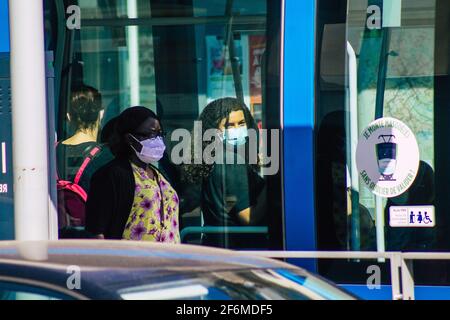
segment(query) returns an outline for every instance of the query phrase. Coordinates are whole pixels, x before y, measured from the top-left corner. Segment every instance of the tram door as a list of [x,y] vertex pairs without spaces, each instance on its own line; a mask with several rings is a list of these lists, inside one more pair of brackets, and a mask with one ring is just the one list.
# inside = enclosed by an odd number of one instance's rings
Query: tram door
[[[446,140],[449,134],[449,49],[448,28],[450,9],[448,1],[430,0],[350,0],[346,1],[319,1],[318,26],[318,69],[317,93],[319,102],[316,110],[317,126],[317,209],[318,249],[323,250],[364,251],[413,251],[430,252],[450,249],[449,182],[449,146]],[[389,284],[387,263],[354,261],[332,261],[319,263],[319,269],[322,274],[341,282],[365,284],[367,266],[378,265],[382,270],[385,283]],[[448,283],[448,264],[440,262],[422,262],[414,264],[416,284]],[[409,170],[409,176],[402,174],[403,170]]]

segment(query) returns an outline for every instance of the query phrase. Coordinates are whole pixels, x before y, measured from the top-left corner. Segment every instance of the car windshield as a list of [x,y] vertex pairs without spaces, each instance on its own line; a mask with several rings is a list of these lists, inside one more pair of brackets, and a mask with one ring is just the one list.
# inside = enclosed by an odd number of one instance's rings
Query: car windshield
[[194,274],[161,280],[155,283],[121,289],[118,293],[124,300],[286,300],[354,300],[354,297],[323,280],[300,270],[292,269],[262,269],[257,270],[232,271]]

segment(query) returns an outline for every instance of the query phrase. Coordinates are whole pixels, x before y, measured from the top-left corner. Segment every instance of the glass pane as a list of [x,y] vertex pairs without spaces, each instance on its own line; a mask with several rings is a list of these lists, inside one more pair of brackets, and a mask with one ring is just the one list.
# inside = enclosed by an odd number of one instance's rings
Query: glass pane
[[[282,230],[280,156],[279,57],[280,3],[266,0],[240,1],[135,1],[130,0],[117,2],[97,1],[96,5],[82,1],[77,2],[81,11],[82,21],[80,30],[59,29],[55,32],[57,17],[49,15],[47,19],[51,19],[48,35],[53,41],[56,34],[64,32],[65,42],[57,41],[56,50],[61,53],[55,60],[61,62],[58,126],[58,170],[61,178],[72,182],[94,147],[98,146],[102,149],[89,163],[78,182],[89,195],[92,175],[115,157],[108,147],[108,138],[114,130],[111,120],[132,106],[143,106],[158,114],[164,131],[166,150],[162,159],[154,164],[178,194],[180,204],[162,203],[170,212],[179,211],[178,218],[169,217],[172,221],[168,224],[180,229],[182,242],[236,248],[280,248]],[[232,164],[216,161],[207,164],[207,146],[201,139],[209,128],[222,132],[217,138],[225,139],[223,156],[243,153],[243,164],[233,157]],[[205,158],[201,165],[196,164],[191,153],[198,145]],[[83,228],[84,216],[74,218],[67,213],[68,224]],[[96,97],[87,109],[78,101],[87,93]],[[130,6],[139,10],[136,19],[126,16]],[[77,109],[83,109],[86,121],[77,121]],[[185,134],[189,134],[190,144],[181,139]],[[60,200],[67,212],[67,199]],[[200,143],[196,139],[196,132],[201,132]],[[167,230],[167,236],[171,238],[173,234]]]
[[[448,175],[441,163],[443,154],[448,152],[439,136],[446,132],[438,120],[443,106],[440,96],[446,95],[445,90],[437,85],[442,77],[448,76],[447,64],[448,49],[442,48],[439,40],[448,32],[442,26],[448,23],[448,16],[438,12],[449,12],[448,4],[437,0],[368,1],[350,0],[329,4],[324,1],[319,5],[320,53],[320,78],[318,84],[319,89],[317,157],[318,165],[318,219],[319,249],[326,250],[379,251],[427,251],[448,250],[447,222],[444,196],[437,182]],[[378,196],[366,186],[366,180],[356,160],[356,150],[366,128],[376,119],[396,118],[408,127],[417,141],[420,160],[410,182],[397,194]],[[378,143],[373,150],[374,159],[370,160],[380,173],[379,181],[391,181],[393,186],[397,185],[396,173],[399,169],[399,158],[408,153],[413,156],[411,148],[405,149],[394,135],[380,135]],[[354,268],[355,273],[365,274],[366,262],[335,262],[321,262],[323,272],[337,278],[340,268]],[[418,262],[415,268],[418,281],[442,281],[445,277],[445,267],[437,263],[433,264],[433,273]],[[404,225],[398,225],[398,215],[393,215],[399,210],[405,210]],[[381,270],[387,270],[388,266],[380,263]]]
[[[400,21],[400,27],[375,29],[368,31],[364,27],[358,26],[358,19],[367,15],[365,11],[361,12],[360,1],[349,1],[349,17],[355,17],[348,21],[348,34],[347,39],[359,56],[358,79],[358,126],[362,131],[370,122],[382,117],[389,117],[401,120],[413,131],[418,142],[421,162],[416,182],[405,194],[389,199],[377,198],[360,183],[359,201],[361,206],[369,211],[373,221],[377,216],[377,211],[384,212],[377,217],[385,219],[386,225],[386,249],[391,251],[428,250],[435,248],[436,234],[433,229],[396,229],[389,227],[389,208],[393,206],[434,205],[434,199],[434,85],[434,73],[435,23],[436,0],[423,1],[402,1],[399,8],[382,7],[386,11],[397,11],[390,14]],[[420,11],[420,21],[416,16],[416,11]],[[378,222],[378,228],[384,228],[382,224]],[[417,43],[424,44],[417,48]],[[378,247],[383,246],[378,242]]]
[[144,283],[137,287],[130,285],[119,290],[119,295],[126,300],[243,300],[353,300],[354,298],[336,287],[318,278],[296,270],[289,270],[277,269],[275,270],[255,270],[232,272],[218,272],[211,274],[207,273],[174,279],[167,279],[163,282],[148,284]]
[[119,19],[153,18],[157,17],[161,18],[178,17],[213,17],[222,18],[227,15],[227,7],[235,16],[250,16],[265,15],[267,12],[266,4],[258,0],[235,0],[231,1],[223,0],[206,0],[178,1],[156,0],[152,1],[146,0],[118,0],[114,1],[102,0],[77,0],[78,4],[82,10],[82,17],[87,20],[87,24],[94,23],[91,19]]
[[82,15],[83,19],[107,19],[128,18],[132,19],[137,18],[150,18],[150,3],[146,0],[117,0],[113,1],[105,0],[78,0],[78,5],[82,10]]

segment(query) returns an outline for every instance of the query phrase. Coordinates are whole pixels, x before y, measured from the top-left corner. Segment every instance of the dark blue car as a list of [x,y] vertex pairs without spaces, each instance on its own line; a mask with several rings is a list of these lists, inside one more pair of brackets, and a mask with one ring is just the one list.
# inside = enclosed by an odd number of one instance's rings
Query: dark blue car
[[21,242],[0,242],[0,299],[9,300],[122,299],[129,300],[281,300],[345,300],[356,298],[326,281],[299,268],[279,261],[249,256],[242,252],[183,245],[170,245],[117,241],[89,241]]

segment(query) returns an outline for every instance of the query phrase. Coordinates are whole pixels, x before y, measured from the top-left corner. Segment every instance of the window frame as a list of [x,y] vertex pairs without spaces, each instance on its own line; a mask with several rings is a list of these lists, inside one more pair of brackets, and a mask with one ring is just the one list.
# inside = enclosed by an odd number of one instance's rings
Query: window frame
[[[247,15],[236,16],[233,20],[233,31],[238,33],[254,26],[261,27],[264,23],[267,43],[267,51],[271,51],[270,57],[265,63],[265,69],[274,69],[276,73],[271,70],[270,79],[266,77],[263,83],[263,100],[267,106],[275,105],[277,108],[267,108],[265,115],[268,129],[280,129],[280,165],[278,174],[274,176],[266,176],[266,182],[271,187],[268,191],[271,196],[268,202],[269,207],[267,217],[268,217],[269,237],[268,245],[270,250],[285,250],[285,220],[286,212],[284,204],[284,195],[285,191],[284,174],[283,119],[283,105],[281,97],[283,93],[282,80],[283,49],[282,42],[282,35],[284,27],[284,10],[285,0],[272,1],[266,0],[267,14]],[[68,5],[72,4],[72,0],[56,1],[48,0],[51,8],[56,12],[50,18],[53,29],[57,29],[52,35],[55,46],[55,66],[56,82],[55,99],[57,103],[56,117],[58,137],[63,138],[67,135],[65,125],[65,120],[71,83],[71,73],[70,62],[73,56],[75,35],[79,30],[67,30],[65,23],[66,16],[65,9]],[[230,19],[224,15],[219,17],[210,16],[206,17],[159,17],[130,19],[126,18],[110,19],[86,18],[81,20],[82,27],[115,27],[138,26],[169,26],[222,24],[226,27]],[[269,214],[273,212],[277,214]]]

